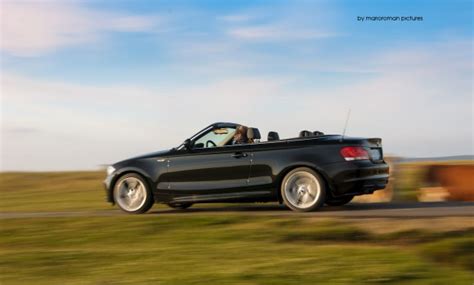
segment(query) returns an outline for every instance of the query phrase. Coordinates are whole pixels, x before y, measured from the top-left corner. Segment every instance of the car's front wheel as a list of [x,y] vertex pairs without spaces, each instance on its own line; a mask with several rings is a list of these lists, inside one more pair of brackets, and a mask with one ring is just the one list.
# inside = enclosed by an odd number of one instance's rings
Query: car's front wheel
[[326,196],[325,183],[321,176],[311,169],[306,167],[299,167],[289,172],[282,181],[281,188],[281,193],[284,203],[291,209],[295,211],[306,212],[314,210],[322,206]]
[[149,187],[147,183],[142,176],[134,173],[130,173],[123,176],[119,178],[115,185],[113,193],[114,197],[114,201],[116,202],[120,209],[128,213],[134,214],[138,214],[147,212],[153,205],[154,201]]
[[355,196],[344,196],[346,197],[334,198],[328,198],[325,203],[330,206],[341,206],[346,204],[350,202],[354,197]]

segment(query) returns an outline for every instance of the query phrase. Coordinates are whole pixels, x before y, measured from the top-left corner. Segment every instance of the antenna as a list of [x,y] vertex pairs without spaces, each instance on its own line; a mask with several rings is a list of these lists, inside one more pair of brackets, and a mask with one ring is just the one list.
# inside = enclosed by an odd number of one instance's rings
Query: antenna
[[341,141],[343,140],[346,132],[347,127],[351,112],[351,109],[349,108],[346,119],[344,127],[343,132],[341,139]]

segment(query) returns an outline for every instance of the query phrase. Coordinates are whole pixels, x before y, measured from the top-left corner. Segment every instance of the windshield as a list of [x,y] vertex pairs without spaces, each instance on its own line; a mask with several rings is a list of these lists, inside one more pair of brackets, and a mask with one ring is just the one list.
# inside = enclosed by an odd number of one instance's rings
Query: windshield
[[215,147],[222,146],[226,145],[229,141],[231,141],[235,133],[235,128],[229,127],[224,128],[215,128],[209,131],[196,140],[194,144],[194,148],[210,148]]

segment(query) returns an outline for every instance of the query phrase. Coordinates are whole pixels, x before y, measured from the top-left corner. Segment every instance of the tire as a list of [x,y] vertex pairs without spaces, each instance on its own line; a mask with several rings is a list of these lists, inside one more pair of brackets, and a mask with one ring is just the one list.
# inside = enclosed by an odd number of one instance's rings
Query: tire
[[346,204],[350,202],[354,197],[355,196],[344,196],[346,197],[334,198],[327,198],[326,202],[325,203],[330,206],[341,206]]
[[321,207],[324,203],[326,195],[326,191],[325,182],[321,176],[312,169],[305,167],[299,167],[289,172],[284,178],[281,185],[281,195],[284,202],[287,207],[294,211],[303,212],[309,212]]
[[114,186],[113,193],[114,200],[121,210],[127,213],[132,214],[141,214],[146,212],[153,206],[154,202],[153,198],[152,193],[148,184],[144,178],[140,175],[135,173],[130,173],[124,175],[118,179]]
[[194,204],[192,203],[168,203],[167,205],[172,208],[177,209],[181,209],[183,210],[188,208],[192,206]]

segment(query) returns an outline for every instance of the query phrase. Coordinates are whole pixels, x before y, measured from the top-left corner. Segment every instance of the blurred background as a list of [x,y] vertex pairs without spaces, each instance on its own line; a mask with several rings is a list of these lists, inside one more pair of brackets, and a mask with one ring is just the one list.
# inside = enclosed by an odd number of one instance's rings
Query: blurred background
[[[474,228],[473,73],[472,0],[403,1],[193,1],[5,0],[0,2],[0,90],[1,94],[0,225],[0,284],[261,284],[447,284],[472,284],[474,277]],[[351,113],[346,136],[382,137],[386,159],[391,168],[390,184],[385,190],[356,198],[351,204],[308,214],[293,213],[278,204],[252,205],[200,205],[185,211],[171,210],[157,204],[149,216],[127,216],[105,203],[101,182],[105,175],[103,166],[131,156],[174,147],[205,126],[218,121],[229,121],[260,128],[261,132],[278,131],[283,138],[296,137],[301,129],[318,130],[328,134],[342,133],[348,109]],[[423,17],[417,21],[357,21],[360,16]]]

